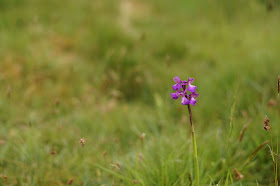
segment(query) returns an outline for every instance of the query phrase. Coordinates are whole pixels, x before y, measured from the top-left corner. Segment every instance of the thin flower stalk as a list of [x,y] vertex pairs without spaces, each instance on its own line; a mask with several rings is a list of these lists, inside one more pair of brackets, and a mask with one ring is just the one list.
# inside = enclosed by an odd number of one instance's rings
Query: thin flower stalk
[[197,150],[196,139],[195,134],[194,127],[192,119],[192,116],[190,104],[188,104],[188,108],[190,120],[191,127],[192,133],[193,149],[194,162],[195,166],[195,181],[196,185],[199,185],[199,168],[198,159]]
[[264,128],[265,130],[269,130],[270,132],[270,144],[271,148],[269,147],[270,149],[272,158],[274,171],[275,179],[275,186],[278,186],[277,171],[277,165],[275,161],[274,154],[273,145],[272,130],[270,124],[270,120],[267,115],[266,117],[265,115],[265,120],[263,121],[264,123]]

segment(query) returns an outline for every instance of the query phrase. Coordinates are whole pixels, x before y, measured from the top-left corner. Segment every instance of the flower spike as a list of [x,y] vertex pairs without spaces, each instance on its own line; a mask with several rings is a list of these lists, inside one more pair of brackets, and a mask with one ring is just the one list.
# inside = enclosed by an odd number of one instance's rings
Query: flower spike
[[[196,93],[197,86],[192,85],[193,81],[194,83],[194,78],[190,78],[190,76],[186,82],[186,80],[182,80],[177,76],[176,75],[173,79],[176,84],[172,85],[172,89],[177,92],[173,93],[171,93],[171,97],[174,99],[179,99],[177,98],[181,97],[181,104],[183,105],[187,105],[189,104],[195,106],[195,105],[197,101],[196,99],[199,95],[200,94]],[[190,92],[188,95],[188,91]]]

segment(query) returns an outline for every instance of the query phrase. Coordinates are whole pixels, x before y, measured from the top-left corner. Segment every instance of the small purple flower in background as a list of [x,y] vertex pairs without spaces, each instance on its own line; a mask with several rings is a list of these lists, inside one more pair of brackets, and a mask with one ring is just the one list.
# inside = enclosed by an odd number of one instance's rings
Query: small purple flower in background
[[177,76],[176,75],[173,79],[176,84],[175,83],[172,87],[172,89],[177,92],[173,93],[171,93],[171,97],[174,99],[179,99],[177,98],[181,97],[181,103],[182,105],[186,105],[190,104],[194,106],[196,106],[195,105],[197,101],[196,99],[199,95],[200,94],[196,93],[197,86],[192,85],[193,81],[194,83],[194,78],[188,78],[188,81],[184,80],[182,80]]

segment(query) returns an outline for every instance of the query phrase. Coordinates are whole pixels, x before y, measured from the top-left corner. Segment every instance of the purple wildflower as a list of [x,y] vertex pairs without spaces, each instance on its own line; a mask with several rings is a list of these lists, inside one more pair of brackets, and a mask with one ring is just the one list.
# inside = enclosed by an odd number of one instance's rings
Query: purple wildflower
[[187,97],[183,96],[185,97],[182,97],[181,102],[182,105],[187,105],[191,102],[190,101]]
[[177,92],[173,93],[171,93],[171,97],[174,99],[179,99],[177,98],[181,97],[181,103],[182,105],[186,105],[190,104],[194,106],[196,106],[195,105],[197,101],[196,99],[199,95],[200,94],[196,93],[197,86],[192,85],[193,81],[194,83],[194,78],[188,78],[188,81],[184,80],[182,80],[177,76],[176,75],[173,79],[176,84],[175,83],[172,87],[172,89]]
[[180,97],[176,94],[178,93],[171,93],[171,97],[174,99],[178,99]]
[[194,104],[198,101],[194,98],[191,98],[189,102],[189,104],[193,105],[194,106],[196,105]]
[[192,93],[191,96],[192,98],[196,98],[200,95],[197,93]]
[[181,81],[179,77],[177,76],[176,75],[173,79],[175,83],[180,83]]
[[178,83],[172,86],[172,87],[174,91],[179,90],[183,87],[180,85],[182,84]]
[[195,78],[189,78],[188,81],[187,85],[188,83],[188,89],[186,89],[193,93],[195,93],[195,92],[197,88],[197,86],[191,85],[193,83],[194,79]]
[[194,81],[194,78],[190,78],[189,76],[188,81],[191,85]]
[[188,103],[194,106],[196,105],[194,104],[198,101],[194,98],[196,98],[200,95],[197,93],[192,93],[190,96],[191,100],[190,98],[190,103]]

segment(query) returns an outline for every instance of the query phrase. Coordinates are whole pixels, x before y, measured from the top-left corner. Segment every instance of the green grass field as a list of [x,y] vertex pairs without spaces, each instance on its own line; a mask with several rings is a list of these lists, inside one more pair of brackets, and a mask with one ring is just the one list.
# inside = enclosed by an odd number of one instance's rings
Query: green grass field
[[[173,83],[172,78],[177,75],[183,79],[194,77],[199,95],[196,106],[192,108],[197,141],[200,176],[200,185],[274,185],[274,176],[273,163],[270,151],[270,142],[262,147],[257,153],[253,153],[261,144],[270,139],[270,132],[263,129],[263,121],[266,114],[270,119],[275,159],[280,161],[276,151],[280,118],[280,108],[277,98],[277,78],[280,73],[280,6],[275,1],[207,0],[202,1],[188,0],[171,1],[167,0],[72,0],[64,1],[50,0],[46,1],[28,0],[0,0],[0,185],[67,185],[72,180],[72,185],[144,185],[148,186],[169,185],[190,185],[194,180],[194,171],[191,130],[186,106],[181,105],[179,100],[172,100],[170,96]],[[241,180],[235,179],[233,169],[237,169],[245,177]],[[81,138],[87,139],[83,148],[79,142]],[[244,137],[239,141],[243,129]],[[274,2],[270,7],[267,2]]]

